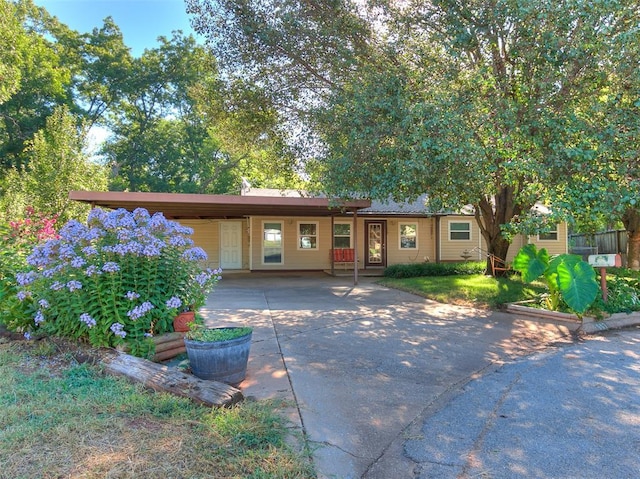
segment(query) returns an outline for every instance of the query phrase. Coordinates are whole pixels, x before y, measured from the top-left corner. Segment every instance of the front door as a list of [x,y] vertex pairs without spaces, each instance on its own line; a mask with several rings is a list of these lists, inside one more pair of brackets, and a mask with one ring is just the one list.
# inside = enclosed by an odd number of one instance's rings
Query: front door
[[223,270],[238,269],[242,269],[242,222],[238,221],[220,221],[220,266]]
[[365,221],[366,238],[365,251],[365,267],[386,267],[386,221],[380,220],[382,221]]

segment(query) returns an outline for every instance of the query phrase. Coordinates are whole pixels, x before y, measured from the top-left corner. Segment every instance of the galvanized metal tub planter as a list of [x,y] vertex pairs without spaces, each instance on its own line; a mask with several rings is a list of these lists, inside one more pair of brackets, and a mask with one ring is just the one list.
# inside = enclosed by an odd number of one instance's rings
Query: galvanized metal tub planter
[[243,381],[246,375],[247,366],[252,336],[252,328],[244,327],[228,327],[224,328],[214,328],[200,329],[187,333],[184,341],[192,372],[196,376],[202,379],[223,382],[234,386]]

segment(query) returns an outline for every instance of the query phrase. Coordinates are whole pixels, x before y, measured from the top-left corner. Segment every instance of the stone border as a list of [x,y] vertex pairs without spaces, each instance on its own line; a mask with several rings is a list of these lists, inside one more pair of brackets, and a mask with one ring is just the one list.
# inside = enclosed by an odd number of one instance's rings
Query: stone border
[[576,315],[572,314],[545,310],[524,306],[520,304],[511,303],[506,306],[507,312],[529,316],[544,320],[551,320],[564,322],[577,326],[576,330],[586,334],[593,334],[612,329],[617,329],[631,326],[640,325],[640,312],[626,313],[615,313],[605,319],[600,320],[592,317],[584,317],[581,321]]

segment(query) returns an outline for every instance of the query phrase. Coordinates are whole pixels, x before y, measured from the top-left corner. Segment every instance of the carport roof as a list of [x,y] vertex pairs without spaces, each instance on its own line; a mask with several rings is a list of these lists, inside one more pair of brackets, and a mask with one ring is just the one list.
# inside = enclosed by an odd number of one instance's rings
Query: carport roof
[[262,196],[221,195],[172,193],[125,192],[72,191],[68,194],[70,199],[112,209],[123,208],[130,210],[140,207],[147,209],[150,213],[161,212],[168,218],[177,219],[208,219],[237,218],[247,216],[344,216],[371,205],[371,200],[333,201],[327,198],[317,198]]

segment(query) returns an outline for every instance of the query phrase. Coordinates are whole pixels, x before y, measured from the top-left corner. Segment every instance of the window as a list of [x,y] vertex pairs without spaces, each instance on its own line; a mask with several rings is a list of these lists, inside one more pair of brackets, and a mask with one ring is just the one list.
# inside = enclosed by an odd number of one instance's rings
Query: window
[[544,241],[557,241],[558,239],[558,229],[557,225],[556,225],[554,230],[551,230],[545,233],[541,233],[538,235],[538,239]]
[[400,249],[417,249],[417,224],[413,223],[399,223],[400,233]]
[[282,264],[282,222],[263,222],[263,264]]
[[307,250],[318,250],[318,222],[298,222],[298,249]]
[[334,225],[333,244],[333,248],[351,248],[351,223],[335,223]]
[[471,223],[467,221],[463,222],[449,222],[449,234],[450,240],[471,240]]

